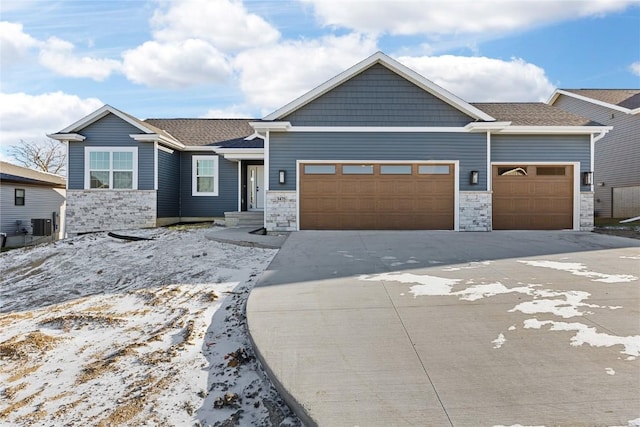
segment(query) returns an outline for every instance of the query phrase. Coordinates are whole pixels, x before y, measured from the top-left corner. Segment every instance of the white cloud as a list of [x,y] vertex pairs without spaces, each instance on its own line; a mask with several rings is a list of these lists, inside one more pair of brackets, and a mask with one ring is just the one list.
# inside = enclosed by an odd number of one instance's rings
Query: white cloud
[[42,48],[40,54],[40,60],[41,64],[60,75],[68,77],[90,78],[97,81],[103,81],[115,71],[119,71],[121,64],[119,61],[111,59],[99,59],[86,56],[80,57],[74,55],[74,45],[67,41],[54,37],[50,37],[47,41],[42,44]]
[[456,95],[467,101],[476,102],[542,101],[548,98],[555,88],[548,79],[543,69],[522,59],[514,58],[509,61],[484,57],[469,57],[444,55],[442,56],[406,57],[396,58],[400,62]]
[[256,115],[250,111],[250,109],[244,106],[234,104],[225,108],[214,109],[210,109],[200,118],[256,118]]
[[0,62],[4,68],[12,65],[16,62],[22,60],[27,56],[30,49],[39,47],[39,41],[23,31],[23,25],[18,23],[14,23],[3,21],[0,24],[0,45],[3,47],[0,50]]
[[636,61],[629,66],[630,71],[634,74],[638,76],[640,76],[640,61]]
[[212,83],[221,82],[231,74],[231,68],[224,55],[205,41],[194,39],[190,39],[183,41],[162,43],[151,41],[123,53],[124,63],[123,70],[128,79],[136,83],[144,84],[148,86],[159,87],[179,88],[201,83]]
[[217,49],[224,52],[228,52],[273,43],[279,39],[281,33],[259,16],[248,12],[240,0],[184,0],[171,2],[169,7],[166,11],[158,10],[154,13],[151,23],[154,28],[154,39],[163,42],[178,42],[192,38],[200,39],[209,42]]
[[37,95],[31,95],[23,93],[0,93],[0,117],[2,117],[2,127],[0,131],[0,140],[3,146],[18,144],[21,139],[30,142],[37,142],[47,139],[46,134],[58,131],[101,107],[104,103],[95,98],[83,98],[58,91]]
[[355,34],[342,36],[326,36],[319,39],[294,41],[287,41],[280,44],[242,52],[235,58],[234,65],[240,72],[240,84],[249,104],[259,107],[266,114],[284,105],[364,59],[377,50],[375,39]]
[[301,0],[313,5],[317,19],[324,25],[342,27],[361,32],[374,34],[387,33],[397,35],[430,34],[476,34],[490,32],[520,31],[528,28],[580,17],[598,15],[621,10],[637,2],[633,0],[592,0],[570,1],[544,0],[537,1],[499,0],[480,1],[476,0],[435,0],[423,1],[401,0],[352,1],[336,0]]

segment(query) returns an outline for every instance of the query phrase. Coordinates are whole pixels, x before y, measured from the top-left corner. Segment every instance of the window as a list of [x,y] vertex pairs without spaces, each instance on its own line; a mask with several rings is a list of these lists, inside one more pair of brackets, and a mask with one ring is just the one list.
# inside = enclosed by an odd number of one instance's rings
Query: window
[[528,175],[526,166],[508,166],[506,167],[498,167],[498,175],[501,176],[526,176]]
[[343,165],[342,168],[342,174],[364,174],[369,175],[373,174],[373,165]]
[[25,189],[15,189],[15,206],[24,206],[25,204]]
[[212,155],[194,155],[192,158],[192,196],[218,196],[218,156]]
[[137,147],[85,147],[85,189],[137,189]]
[[418,173],[421,174],[436,174],[440,175],[441,174],[447,175],[450,173],[449,166],[450,165],[419,165],[418,169],[419,169]]
[[412,165],[380,165],[380,173],[384,175],[384,174],[403,175],[412,175]]
[[336,166],[334,165],[304,165],[304,173],[307,174],[335,174],[336,172]]
[[537,167],[536,168],[536,174],[539,176],[565,176],[565,167],[560,166],[558,167],[543,167],[539,166]]

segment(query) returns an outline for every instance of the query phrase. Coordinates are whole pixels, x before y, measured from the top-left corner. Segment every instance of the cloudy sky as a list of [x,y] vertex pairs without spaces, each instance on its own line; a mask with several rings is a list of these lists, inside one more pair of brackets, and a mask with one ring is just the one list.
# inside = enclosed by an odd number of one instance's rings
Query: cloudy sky
[[546,101],[555,88],[640,88],[640,0],[243,0],[2,0],[0,7],[1,80],[0,97],[0,138],[3,154],[8,146],[22,141],[45,141],[45,134],[58,131],[106,103],[140,118],[213,117],[262,117],[375,52],[381,50],[467,101]]

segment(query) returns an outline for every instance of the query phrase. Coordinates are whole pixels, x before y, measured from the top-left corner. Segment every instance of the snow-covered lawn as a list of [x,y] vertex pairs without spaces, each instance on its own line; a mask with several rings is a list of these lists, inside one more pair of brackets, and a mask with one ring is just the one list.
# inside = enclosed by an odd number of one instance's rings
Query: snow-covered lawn
[[300,426],[299,422],[283,403],[255,360],[246,332],[244,314],[244,303],[259,274],[266,268],[277,251],[218,243],[204,238],[215,229],[170,230],[165,228],[121,233],[154,239],[134,242],[111,238],[104,233],[92,234],[36,247],[10,251],[0,255],[0,415],[1,425],[72,425],[76,426],[147,425],[187,426],[200,425],[249,425]]

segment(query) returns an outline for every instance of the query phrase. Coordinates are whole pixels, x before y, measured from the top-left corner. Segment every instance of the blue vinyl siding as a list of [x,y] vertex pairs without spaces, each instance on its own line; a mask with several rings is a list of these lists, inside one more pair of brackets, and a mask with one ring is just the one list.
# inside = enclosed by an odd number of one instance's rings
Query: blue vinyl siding
[[[295,190],[296,176],[296,160],[405,160],[409,161],[460,160],[460,191],[486,191],[486,133],[418,133],[334,132],[330,133],[300,132],[277,133],[271,131],[270,136],[269,180],[270,190]],[[479,184],[471,186],[468,177],[472,170],[480,171]],[[278,183],[278,170],[285,170],[287,178],[284,186]]]
[[[520,162],[525,163],[548,162],[580,162],[580,173],[590,171],[590,135],[493,135],[491,142],[491,158],[493,162]],[[581,191],[590,191],[590,186],[581,186]]]
[[219,181],[218,190],[218,196],[192,196],[192,155],[211,155],[211,152],[182,152],[180,164],[181,200],[181,217],[223,217],[225,211],[238,211],[238,167],[239,163],[225,160],[223,156],[219,156],[219,170],[218,177]]
[[376,64],[330,91],[283,118],[298,126],[464,126],[474,119],[432,95],[380,64]]
[[158,149],[158,180],[157,203],[157,218],[165,218],[180,217],[180,152],[175,151],[171,154]]
[[84,189],[84,147],[95,147],[99,146],[110,147],[138,147],[138,190],[154,190],[154,143],[141,143],[132,139],[129,135],[142,133],[139,129],[112,114],[109,114],[81,130],[80,134],[87,138],[82,142],[69,142],[69,162],[68,181],[69,189]]

